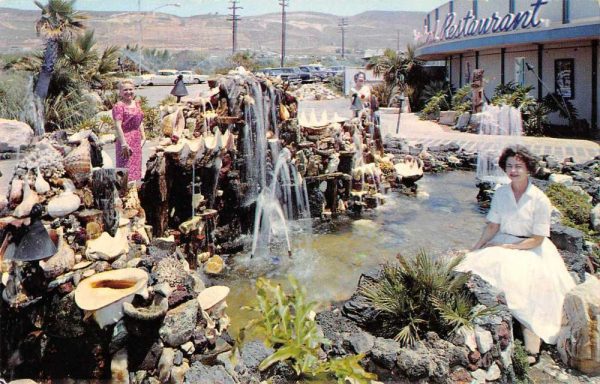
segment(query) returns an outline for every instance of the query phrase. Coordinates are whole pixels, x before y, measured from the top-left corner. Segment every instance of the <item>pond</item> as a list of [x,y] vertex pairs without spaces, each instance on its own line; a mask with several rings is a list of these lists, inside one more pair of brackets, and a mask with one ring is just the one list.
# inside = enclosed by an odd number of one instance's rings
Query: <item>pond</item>
[[485,216],[480,210],[476,199],[475,172],[457,171],[443,174],[425,175],[419,182],[419,197],[411,197],[392,192],[387,195],[385,204],[355,220],[347,219],[336,219],[325,228],[310,229],[305,225],[291,225],[292,257],[288,257],[283,241],[280,248],[272,248],[270,256],[250,258],[249,253],[235,256],[231,271],[216,283],[230,286],[231,292],[227,300],[229,306],[227,312],[232,321],[231,333],[235,336],[240,328],[252,317],[252,312],[240,310],[240,306],[253,304],[255,299],[255,282],[258,277],[265,277],[285,284],[288,275],[293,275],[307,291],[309,299],[317,301],[323,306],[329,303],[349,298],[354,291],[361,273],[378,268],[380,264],[394,260],[397,253],[412,255],[423,248],[430,254],[437,255],[449,250],[466,249],[472,246],[478,239],[484,226]]

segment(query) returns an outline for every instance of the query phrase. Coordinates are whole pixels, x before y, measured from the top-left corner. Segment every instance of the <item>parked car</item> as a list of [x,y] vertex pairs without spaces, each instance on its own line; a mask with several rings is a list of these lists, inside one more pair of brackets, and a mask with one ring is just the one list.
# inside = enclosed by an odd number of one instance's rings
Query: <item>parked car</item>
[[335,76],[342,75],[345,71],[345,67],[343,66],[333,66],[326,69],[330,76]]
[[209,75],[202,75],[196,74],[191,71],[187,70],[180,70],[182,71],[178,71],[178,73],[183,75],[184,81],[186,84],[190,84],[194,83],[199,84],[206,83],[208,79]]
[[319,81],[327,81],[328,76],[327,72],[323,71],[321,67],[317,65],[302,65],[298,67],[302,72],[309,73],[311,76]]
[[318,80],[310,73],[299,70],[301,69],[297,67],[287,67],[289,68],[284,68],[282,69],[290,70],[297,74],[300,78],[302,83],[312,83]]
[[300,75],[296,73],[290,68],[264,68],[257,71],[258,72],[263,73],[268,76],[272,76],[275,77],[279,76],[283,80],[292,83],[299,83],[302,81]]
[[179,74],[183,75],[183,79],[185,84],[191,84],[195,83],[199,84],[207,81],[208,77],[207,75],[199,75],[195,74],[191,71],[178,71],[174,69],[163,69],[156,72],[158,73],[149,76],[147,79],[142,81],[142,85],[144,85],[144,81],[148,85],[173,85]]

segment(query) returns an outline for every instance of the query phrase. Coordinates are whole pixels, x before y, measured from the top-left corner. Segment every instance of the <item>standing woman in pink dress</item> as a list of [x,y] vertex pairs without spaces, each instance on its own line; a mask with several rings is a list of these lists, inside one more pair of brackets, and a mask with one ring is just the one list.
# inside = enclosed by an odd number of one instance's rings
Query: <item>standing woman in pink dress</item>
[[140,181],[142,176],[141,172],[142,154],[142,142],[145,138],[143,123],[143,112],[140,105],[140,102],[135,100],[135,87],[133,81],[129,80],[124,80],[119,83],[120,99],[114,106],[112,112],[114,122],[115,120],[117,141],[115,146],[116,154],[116,168],[128,168],[128,177],[130,181]]

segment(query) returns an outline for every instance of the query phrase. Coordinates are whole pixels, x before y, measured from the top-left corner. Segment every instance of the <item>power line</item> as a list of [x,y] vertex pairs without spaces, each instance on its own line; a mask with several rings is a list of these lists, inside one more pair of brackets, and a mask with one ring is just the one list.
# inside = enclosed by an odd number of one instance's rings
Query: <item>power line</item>
[[342,17],[339,23],[338,24],[339,30],[341,31],[342,37],[342,58],[345,58],[345,34],[346,28],[348,25],[347,18]]
[[238,21],[242,19],[237,15],[236,11],[239,9],[243,9],[243,7],[236,6],[239,0],[230,0],[232,6],[227,8],[232,10],[231,16],[227,20],[232,22],[232,54],[235,54],[238,49],[237,33],[238,29]]
[[280,0],[278,4],[282,6],[282,37],[281,41],[282,45],[281,52],[281,67],[284,67],[285,59],[286,37],[286,12],[285,8],[290,5],[289,4],[289,0]]

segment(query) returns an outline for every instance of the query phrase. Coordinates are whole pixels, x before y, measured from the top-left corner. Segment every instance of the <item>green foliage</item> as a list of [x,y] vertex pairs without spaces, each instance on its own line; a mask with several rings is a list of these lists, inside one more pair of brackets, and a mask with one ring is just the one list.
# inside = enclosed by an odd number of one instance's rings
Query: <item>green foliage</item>
[[347,380],[357,383],[369,383],[369,379],[376,379],[376,375],[366,372],[358,363],[364,356],[348,356],[344,358],[331,360],[319,360],[319,354],[322,346],[330,343],[319,330],[315,321],[315,311],[316,303],[305,301],[306,294],[305,289],[299,286],[297,281],[290,275],[289,280],[292,290],[292,294],[286,294],[280,285],[276,285],[264,278],[259,278],[256,283],[257,293],[257,305],[253,307],[243,307],[243,309],[251,310],[257,313],[259,317],[250,321],[245,327],[240,330],[238,345],[242,343],[246,331],[253,328],[260,330],[265,337],[265,344],[275,348],[275,352],[260,363],[259,368],[262,371],[277,362],[285,362],[291,365],[298,376],[305,375],[313,376],[322,373],[329,373],[335,375],[339,383],[343,383]]
[[48,97],[45,101],[44,105],[46,126],[46,130],[50,131],[60,129],[73,129],[80,124],[85,121],[93,118],[97,111],[95,106],[91,103],[77,90],[72,90],[67,93],[61,93],[53,97]]
[[[335,76],[331,78],[329,82],[325,83],[326,87],[339,94],[343,94],[344,81],[343,76]],[[380,100],[381,103],[381,99],[377,99]]]
[[385,83],[379,83],[372,87],[371,93],[376,97],[379,102],[379,107],[390,107],[394,99],[400,95],[400,91],[398,86],[393,86],[388,84],[384,82]]
[[432,118],[436,119],[439,118],[441,110],[447,110],[449,106],[448,101],[448,96],[445,90],[440,90],[439,92],[431,97],[420,113],[420,119],[428,119]]
[[[7,71],[5,72],[0,72],[0,118],[19,120],[25,109],[26,96],[28,79],[27,73],[16,71]],[[26,122],[31,125],[33,122]]]
[[158,107],[152,107],[150,106],[147,98],[142,96],[138,96],[144,116],[143,121],[144,126],[144,130],[148,139],[156,137],[160,135],[160,112]]
[[558,183],[553,183],[545,190],[546,194],[553,204],[562,214],[562,223],[567,226],[576,228],[582,231],[588,238],[596,233],[590,228],[590,213],[593,207],[589,201],[587,196],[578,192],[574,191],[563,185]]
[[470,98],[472,90],[470,85],[467,84],[456,91],[452,97],[451,104],[451,109],[458,112],[460,114],[464,113],[472,109],[472,103]]
[[382,336],[394,336],[403,345],[412,345],[427,332],[434,331],[444,338],[462,327],[471,327],[473,319],[494,312],[495,308],[487,308],[475,307],[475,301],[463,287],[471,275],[453,272],[454,268],[462,261],[463,257],[450,258],[431,258],[423,249],[412,259],[407,259],[401,255],[397,256],[398,264],[386,264],[377,280],[365,280],[358,291],[380,314],[383,322]]
[[527,384],[532,383],[529,373],[530,366],[528,360],[528,355],[520,340],[514,340],[514,347],[512,357],[513,369],[515,373],[517,380],[516,384]]
[[159,101],[159,106],[165,106],[172,105],[176,104],[177,98],[174,96],[169,94],[166,97]]

